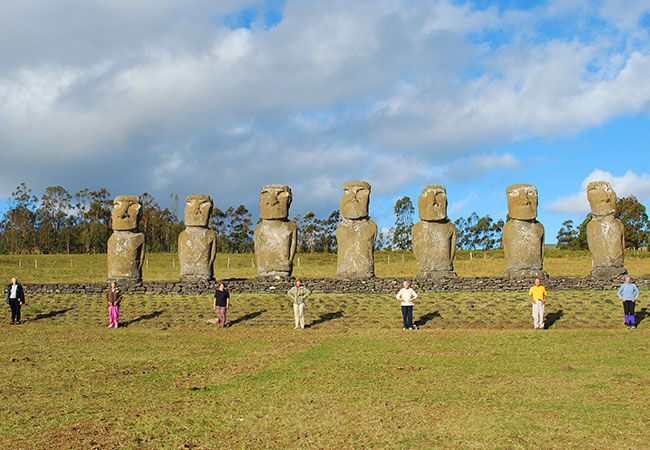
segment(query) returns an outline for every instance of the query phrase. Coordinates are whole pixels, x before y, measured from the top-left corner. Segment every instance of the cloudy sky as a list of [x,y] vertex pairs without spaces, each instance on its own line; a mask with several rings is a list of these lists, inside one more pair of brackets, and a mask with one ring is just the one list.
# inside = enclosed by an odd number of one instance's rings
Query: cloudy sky
[[563,220],[581,221],[587,212],[585,185],[592,180],[609,180],[619,196],[633,194],[650,207],[650,0],[453,1],[449,0],[288,1],[218,0],[72,0],[48,1],[29,0],[0,2],[0,147],[4,169],[0,181],[0,199],[6,200],[21,181],[40,196],[46,186],[61,185],[71,192],[106,187],[113,195],[151,193],[165,206],[170,195],[210,194],[220,208],[243,203],[258,217],[257,196],[262,184],[287,183],[295,193],[291,215],[313,211],[321,217],[338,208],[342,181],[365,180],[372,184],[371,214],[381,227],[391,227],[395,200],[407,194],[415,201],[426,184],[443,184],[447,187],[451,220],[476,212],[499,219],[507,214],[505,188],[514,183],[532,183],[539,189],[539,219],[547,229],[547,242],[553,242]]

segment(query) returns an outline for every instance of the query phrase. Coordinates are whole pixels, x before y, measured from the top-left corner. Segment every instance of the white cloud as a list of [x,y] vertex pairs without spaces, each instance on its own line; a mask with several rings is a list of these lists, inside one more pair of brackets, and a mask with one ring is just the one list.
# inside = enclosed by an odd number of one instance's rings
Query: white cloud
[[562,214],[585,215],[590,211],[586,193],[587,185],[593,181],[605,181],[609,182],[616,193],[618,198],[625,197],[632,195],[642,202],[647,202],[650,198],[650,174],[643,173],[639,175],[629,170],[622,176],[617,177],[609,172],[599,169],[595,169],[582,181],[580,192],[565,196],[560,197],[544,208],[554,214]]

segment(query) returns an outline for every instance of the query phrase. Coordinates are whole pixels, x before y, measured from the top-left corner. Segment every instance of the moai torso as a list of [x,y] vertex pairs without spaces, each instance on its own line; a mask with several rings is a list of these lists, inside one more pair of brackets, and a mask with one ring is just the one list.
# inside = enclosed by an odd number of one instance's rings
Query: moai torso
[[336,231],[336,236],[338,248],[337,255],[338,266],[336,278],[347,279],[369,278],[374,276],[374,247],[378,229],[376,224],[368,218],[368,211],[370,191],[370,186],[367,182],[356,181],[343,183],[344,194],[340,201],[340,211],[342,219]]
[[216,232],[208,228],[209,220],[213,206],[213,200],[208,195],[191,195],[186,198],[185,217],[186,229],[178,235],[178,251],[181,281],[190,281],[209,280],[213,279],[213,264],[216,256],[217,240]]
[[442,271],[453,271],[453,261],[455,256],[456,234],[455,224],[448,220],[445,222],[435,222],[421,221],[415,224],[412,230],[412,239],[414,255],[418,263],[419,269],[421,274],[427,274],[431,272]]
[[419,278],[457,276],[453,271],[453,261],[455,257],[456,243],[456,227],[447,217],[447,204],[446,189],[439,185],[427,185],[418,199],[418,206],[420,221],[412,227],[412,241],[414,255],[419,265]]
[[216,254],[216,242],[217,238],[216,231],[207,228],[195,227],[188,227],[178,235],[178,248],[181,279],[198,279],[209,280],[213,278],[213,265]]
[[336,237],[338,245],[337,259],[338,263],[337,277],[349,279],[360,278],[369,278],[374,276],[374,246],[378,230],[376,224],[370,219],[357,220],[343,219],[336,230]]
[[144,260],[144,248],[145,240],[144,233],[125,231],[115,231],[110,237],[108,241],[108,278],[111,280],[141,280],[142,276],[141,270]]
[[603,217],[595,217],[587,224],[587,236],[588,244],[592,257],[592,267],[624,267],[624,226],[621,220],[611,216],[605,216]]
[[588,184],[587,189],[587,195],[593,217],[587,226],[587,236],[588,244],[592,257],[592,276],[609,278],[628,273],[624,268],[624,253],[625,249],[624,226],[621,220],[615,217],[616,209],[616,194],[609,183],[604,181],[596,181]]
[[255,245],[255,251],[259,276],[291,276],[293,265],[293,258],[296,250],[297,228],[296,224],[290,221],[270,220],[262,220],[256,227],[254,231]]
[[141,213],[141,206],[140,198],[136,196],[119,196],[115,198],[112,214],[112,226],[114,231],[108,241],[108,251],[107,260],[109,280],[131,281],[142,281],[142,266],[144,262],[145,248],[145,238],[144,234],[136,231]]
[[511,219],[504,225],[502,239],[507,266],[507,270],[542,270],[543,264],[544,228],[542,224],[536,221],[528,221]]
[[289,210],[292,199],[291,189],[285,185],[274,184],[265,186],[261,189],[259,199],[261,221],[257,225],[254,231],[254,245],[259,277],[287,277],[292,275],[293,263],[297,245],[297,227],[295,223],[288,220]]

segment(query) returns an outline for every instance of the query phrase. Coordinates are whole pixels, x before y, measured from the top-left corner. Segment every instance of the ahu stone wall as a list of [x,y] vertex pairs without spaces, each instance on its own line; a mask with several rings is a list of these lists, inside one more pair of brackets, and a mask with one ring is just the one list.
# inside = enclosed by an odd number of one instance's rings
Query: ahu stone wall
[[[528,288],[533,284],[534,280],[513,279],[506,277],[488,277],[460,278],[448,279],[412,280],[412,286],[418,293],[441,291],[455,292],[480,291],[522,291],[522,295],[527,295]],[[302,278],[303,284],[316,293],[371,293],[396,294],[405,279],[399,278],[374,278],[362,280],[315,279]],[[119,284],[126,294],[164,295],[169,294],[211,294],[216,290],[218,280],[208,282],[150,282]],[[618,289],[623,279],[605,280],[589,277],[549,277],[543,281],[550,295],[556,290],[609,290]],[[284,293],[295,283],[293,278],[275,279],[255,278],[257,279],[231,279],[222,280],[233,295],[240,293]],[[107,284],[23,284],[27,295],[66,294],[66,295],[79,294],[98,295],[106,292]],[[640,290],[650,289],[650,275],[633,279]]]

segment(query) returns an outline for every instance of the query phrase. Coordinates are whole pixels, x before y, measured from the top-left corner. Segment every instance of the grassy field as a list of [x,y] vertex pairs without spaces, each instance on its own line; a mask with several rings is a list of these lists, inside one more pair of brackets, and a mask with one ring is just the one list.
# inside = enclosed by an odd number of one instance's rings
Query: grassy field
[[25,323],[17,326],[0,323],[3,356],[0,361],[0,448],[47,449],[263,449],[303,449],[558,448],[647,448],[650,420],[650,333],[646,329],[647,307],[639,303],[639,330],[626,330],[622,325],[622,311],[612,292],[551,291],[547,305],[547,330],[531,331],[530,306],[524,293],[424,293],[414,309],[418,331],[401,331],[399,306],[391,295],[315,294],[306,307],[306,330],[293,330],[291,306],[281,294],[235,294],[225,330],[205,323],[214,316],[210,296],[165,296],[127,295],[121,309],[121,329],[107,329],[107,312],[102,296],[35,295],[24,308]]
[[244,327],[183,329],[133,326],[124,329],[84,328],[70,324],[46,323],[1,330],[3,343],[0,442],[4,448],[43,449],[259,449],[306,449],[557,448],[648,448],[650,377],[648,334],[645,330],[572,330],[540,332],[517,330],[427,330],[404,332],[400,330],[319,328],[296,331],[285,328]]
[[[106,255],[0,255],[0,280],[8,280],[15,275],[24,283],[96,283],[105,282],[107,276]],[[455,262],[455,269],[460,277],[492,276],[500,276],[506,271],[506,263],[501,249],[488,252],[473,252],[470,260],[470,252],[459,252]],[[544,263],[545,270],[552,276],[587,276],[591,268],[591,257],[587,251],[555,251],[547,251]],[[417,264],[411,252],[389,252],[381,251],[376,253],[375,271],[378,277],[413,278],[418,272]],[[323,278],[332,277],[336,272],[336,254],[316,254],[302,253],[297,255],[294,261],[294,275],[298,277],[313,278]],[[215,263],[215,277],[220,278],[253,278],[257,274],[253,254],[218,254]],[[177,255],[172,253],[147,254],[147,261],[143,269],[143,277],[145,281],[176,281],[180,279]],[[650,258],[648,253],[627,252],[625,266],[634,277],[650,273]]]

